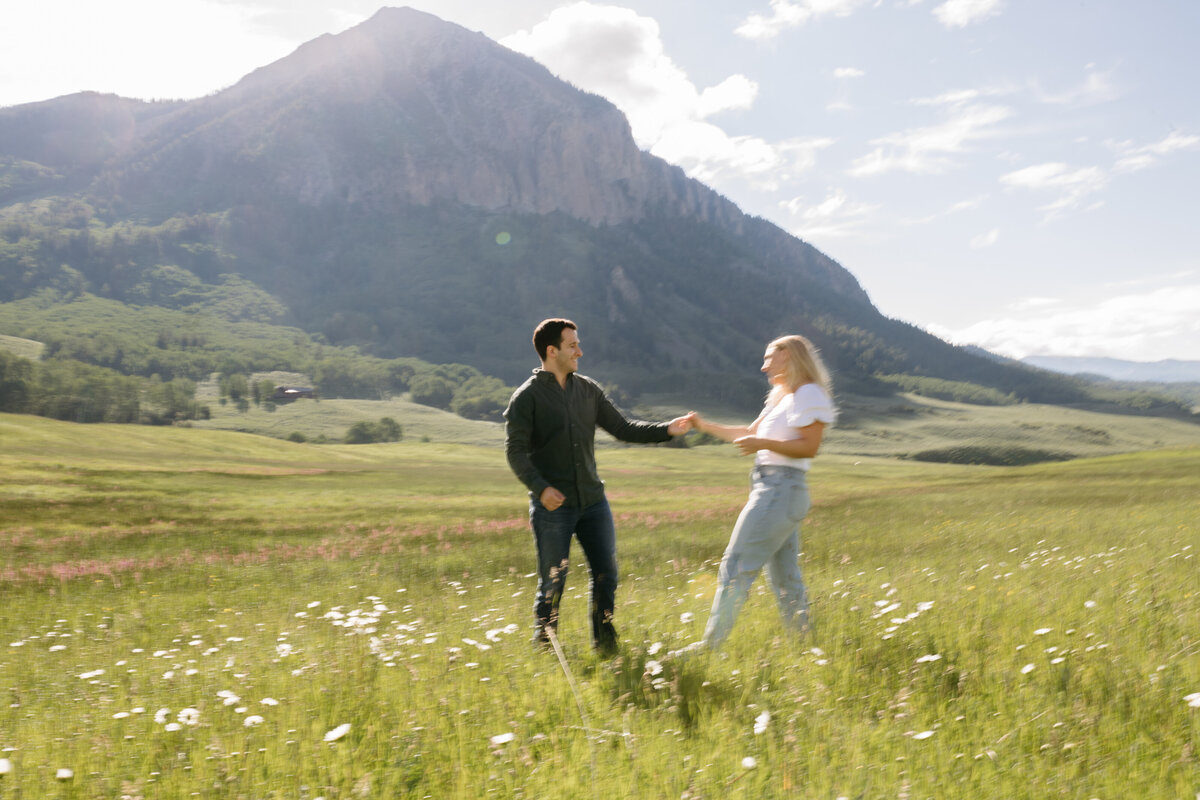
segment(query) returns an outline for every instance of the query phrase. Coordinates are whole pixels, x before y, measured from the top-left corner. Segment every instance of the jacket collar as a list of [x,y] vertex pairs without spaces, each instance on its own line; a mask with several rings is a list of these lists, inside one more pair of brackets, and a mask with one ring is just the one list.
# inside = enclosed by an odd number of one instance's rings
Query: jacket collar
[[[534,380],[543,383],[551,383],[558,385],[557,379],[554,373],[548,370],[543,369],[539,367],[532,370]],[[565,385],[570,385],[576,373],[569,373]]]

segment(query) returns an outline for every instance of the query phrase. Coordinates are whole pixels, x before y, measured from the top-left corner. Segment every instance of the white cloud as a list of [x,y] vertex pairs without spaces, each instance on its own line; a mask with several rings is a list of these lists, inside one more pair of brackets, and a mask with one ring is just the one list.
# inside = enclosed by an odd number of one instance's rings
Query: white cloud
[[800,26],[817,17],[826,15],[847,16],[867,0],[770,0],[771,15],[751,14],[735,31],[739,35],[749,39],[765,40],[773,38],[786,29]]
[[1197,149],[1200,145],[1200,136],[1172,132],[1166,137],[1157,143],[1141,146],[1136,146],[1129,142],[1117,143],[1116,147],[1119,157],[1114,166],[1114,171],[1129,173],[1156,165],[1162,158],[1179,151]]
[[954,109],[953,115],[942,124],[895,133],[872,141],[877,148],[852,162],[849,174],[860,177],[881,174],[895,170],[917,173],[942,173],[956,164],[950,156],[964,152],[972,142],[993,136],[992,128],[1012,114],[1007,107],[976,104]]
[[957,213],[962,211],[973,210],[980,207],[987,198],[987,194],[954,203],[947,209],[947,214]]
[[876,210],[879,206],[852,202],[843,190],[838,189],[830,192],[821,202],[814,205],[806,202],[803,198],[797,197],[780,205],[799,222],[790,229],[794,235],[810,240],[818,238],[837,238],[853,234],[867,221],[870,214]]
[[1082,84],[1059,92],[1051,92],[1044,89],[1035,81],[1032,88],[1035,96],[1040,102],[1052,105],[1089,106],[1109,102],[1121,96],[1122,91],[1113,78],[1111,73],[1097,70],[1089,65],[1087,74]]
[[523,30],[501,40],[501,44],[531,56],[575,85],[608,98],[625,112],[640,143],[647,145],[658,139],[664,126],[678,118],[699,118],[700,94],[682,70],[665,54],[657,22],[630,9],[580,2],[556,9],[543,21],[527,31]]
[[925,98],[918,98],[912,101],[917,105],[956,105],[978,99],[982,93],[977,89],[969,89],[950,91],[933,97]]
[[921,225],[928,224],[961,212],[974,210],[982,206],[988,195],[981,195],[976,197],[954,203],[943,211],[917,218],[910,218],[899,220],[904,225]]
[[731,136],[708,119],[718,113],[751,108],[758,93],[757,83],[736,73],[701,91],[665,52],[657,21],[626,8],[579,2],[556,9],[542,23],[503,39],[502,44],[532,57],[578,87],[605,96],[626,114],[638,145],[685,169],[690,176],[711,184],[722,180],[747,179],[758,189],[775,189],[781,181],[811,166],[817,151],[833,142],[827,139],[793,139],[775,143],[755,136]]
[[1002,0],[948,0],[932,10],[934,14],[946,28],[964,27],[995,15],[999,13],[1003,5]]
[[860,69],[852,67],[843,67],[839,68],[836,68],[833,73],[835,78],[842,79],[846,79],[863,77],[866,73]]
[[742,75],[738,74],[728,77],[718,85],[704,89],[699,96],[697,107],[697,116],[704,118],[727,110],[744,110],[752,106],[758,90],[757,84]]
[[1055,200],[1039,209],[1047,212],[1046,220],[1051,219],[1066,210],[1078,208],[1086,197],[1105,188],[1110,180],[1105,172],[1097,167],[1072,168],[1060,162],[1050,162],[1021,169],[1001,176],[1000,182],[1008,186],[1036,191],[1053,191],[1059,195]]
[[1011,306],[1011,310],[1018,311],[1037,309],[1042,309],[1057,306],[1061,306],[1063,301],[1059,298],[1041,297],[1029,297],[1016,302]]
[[757,190],[772,191],[778,189],[782,182],[811,167],[815,162],[817,152],[833,143],[832,139],[796,139],[773,143],[757,137],[744,136],[732,137],[711,123],[697,121],[680,123],[670,127],[656,143],[652,152],[667,161],[682,167],[689,176],[711,185],[738,178],[749,181]]
[[1090,305],[1049,298],[1032,298],[1011,308],[1008,316],[980,321],[967,327],[955,329],[935,324],[928,326],[930,332],[949,341],[961,344],[976,344],[994,352],[1016,358],[1032,355],[1104,356],[1143,361],[1171,358],[1200,359],[1197,348],[1200,337],[1200,317],[1195,312],[1200,306],[1200,284],[1186,284],[1141,293],[1112,296]]
[[973,237],[970,241],[970,249],[985,249],[992,246],[998,241],[1000,233],[999,229],[992,229],[986,233]]

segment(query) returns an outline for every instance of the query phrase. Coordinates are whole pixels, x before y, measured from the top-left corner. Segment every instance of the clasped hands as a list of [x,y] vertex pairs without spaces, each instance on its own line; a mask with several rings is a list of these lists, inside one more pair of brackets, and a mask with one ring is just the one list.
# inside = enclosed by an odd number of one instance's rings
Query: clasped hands
[[[669,423],[668,432],[673,436],[681,435],[691,430],[704,431],[703,422],[698,412],[692,411],[686,415],[675,419]],[[751,435],[746,435],[731,439],[732,443],[737,447],[742,455],[750,455],[764,448],[761,438]]]

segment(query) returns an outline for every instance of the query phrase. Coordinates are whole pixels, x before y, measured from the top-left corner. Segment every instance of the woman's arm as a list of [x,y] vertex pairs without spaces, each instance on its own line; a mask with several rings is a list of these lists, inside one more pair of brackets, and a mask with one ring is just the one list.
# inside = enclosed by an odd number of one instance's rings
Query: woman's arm
[[744,455],[752,454],[762,450],[768,450],[789,458],[804,459],[816,457],[821,445],[825,423],[821,422],[814,422],[808,426],[793,429],[799,434],[799,438],[784,440],[768,439],[747,435],[732,440]]
[[752,435],[756,430],[766,410],[756,419],[747,426],[723,425],[703,419],[697,412],[691,412],[690,416],[695,429],[718,438],[727,442],[733,442],[737,439]]

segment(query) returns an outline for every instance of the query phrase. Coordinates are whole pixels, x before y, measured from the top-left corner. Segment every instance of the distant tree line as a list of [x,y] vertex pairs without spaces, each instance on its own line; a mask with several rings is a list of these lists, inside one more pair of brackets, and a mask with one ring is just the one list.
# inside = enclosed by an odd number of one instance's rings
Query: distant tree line
[[210,409],[195,402],[195,382],[181,378],[164,381],[157,377],[126,376],[109,369],[66,359],[52,359],[37,363],[0,350],[0,411],[31,414],[69,421],[156,424],[168,424],[184,420],[208,418]]
[[[242,206],[217,213],[179,213],[153,225],[122,218],[119,198],[48,197],[36,207],[0,221],[0,332],[45,342],[45,358],[74,361],[163,382],[284,371],[308,374],[324,397],[381,399],[408,392],[413,400],[474,418],[498,420],[510,390],[479,368],[514,380],[527,366],[528,352],[516,356],[511,344],[528,337],[526,311],[543,300],[542,275],[558,274],[564,302],[600,297],[607,311],[588,320],[589,363],[605,365],[603,375],[635,393],[670,392],[753,409],[764,391],[753,365],[766,339],[781,332],[804,333],[820,347],[840,393],[888,395],[900,388],[970,402],[1032,402],[1191,417],[1191,404],[1150,392],[1133,392],[979,356],[936,339],[914,326],[885,318],[861,300],[842,295],[815,278],[824,268],[815,254],[804,264],[762,247],[777,239],[742,239],[700,220],[657,211],[638,222],[597,228],[561,215],[512,215],[503,224],[517,234],[505,248],[473,233],[495,223],[495,215],[455,206],[411,207],[376,218],[354,215],[352,224],[328,210],[294,206],[277,197],[262,208]],[[416,352],[431,360],[466,358],[474,366],[438,366],[421,359],[388,357]],[[646,297],[670,297],[650,310]],[[329,253],[337,253],[338,269],[330,269]]]
[[499,421],[512,389],[500,380],[462,364],[434,365],[415,358],[386,359],[362,354],[355,346],[331,347],[297,329],[250,321],[233,322],[212,311],[167,309],[155,306],[131,306],[85,294],[68,301],[57,291],[47,290],[20,301],[0,305],[0,331],[44,342],[43,360],[35,363],[5,353],[6,379],[0,409],[82,421],[161,423],[202,417],[207,411],[194,400],[196,383],[218,374],[220,400],[246,412],[252,403],[273,411],[274,381],[250,379],[256,372],[287,371],[309,375],[321,397],[385,400],[408,392],[413,401],[475,419]]

